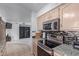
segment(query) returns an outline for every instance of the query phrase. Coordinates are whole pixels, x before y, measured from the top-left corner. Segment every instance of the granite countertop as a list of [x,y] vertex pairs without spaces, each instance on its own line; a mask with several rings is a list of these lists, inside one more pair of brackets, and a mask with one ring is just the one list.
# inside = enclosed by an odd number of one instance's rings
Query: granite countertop
[[65,56],[79,56],[79,50],[75,49],[70,45],[64,44],[61,45],[54,48],[53,49],[54,51],[59,52]]

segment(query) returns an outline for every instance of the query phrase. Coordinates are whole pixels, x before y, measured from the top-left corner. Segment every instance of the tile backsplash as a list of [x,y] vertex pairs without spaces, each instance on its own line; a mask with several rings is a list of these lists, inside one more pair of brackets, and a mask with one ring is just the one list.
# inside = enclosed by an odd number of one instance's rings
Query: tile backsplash
[[[66,44],[72,44],[74,41],[79,41],[79,32],[78,31],[50,31],[47,33],[47,40],[54,40],[58,42],[61,42]],[[42,38],[44,38],[42,37]],[[45,32],[44,32],[45,33]],[[42,35],[43,36],[43,35]]]
[[62,36],[64,36],[63,41],[64,43],[69,44],[73,44],[74,41],[79,41],[79,32],[77,31],[67,31],[69,32],[64,32],[67,34]]

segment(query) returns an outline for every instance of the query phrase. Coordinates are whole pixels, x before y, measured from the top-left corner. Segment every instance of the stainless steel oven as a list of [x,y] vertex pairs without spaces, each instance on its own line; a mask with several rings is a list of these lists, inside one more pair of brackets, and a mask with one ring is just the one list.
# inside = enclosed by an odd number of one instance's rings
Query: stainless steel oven
[[59,18],[55,18],[57,19],[50,20],[43,23],[43,30],[48,30],[59,31],[60,29],[60,19]]

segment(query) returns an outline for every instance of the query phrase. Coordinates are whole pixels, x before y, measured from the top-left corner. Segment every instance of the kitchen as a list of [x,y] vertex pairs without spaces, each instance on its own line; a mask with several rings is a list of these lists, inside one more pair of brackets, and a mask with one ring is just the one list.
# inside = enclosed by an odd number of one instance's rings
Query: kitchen
[[69,3],[71,4],[66,3],[65,4],[61,4],[52,9],[37,17],[37,30],[38,32],[36,34],[34,39],[33,40],[33,55],[38,56],[79,56],[79,4],[75,3]]
[[[17,3],[11,4],[6,3],[8,4],[3,3],[5,4],[0,4],[0,13],[2,17],[0,17],[0,29],[1,29],[0,31],[1,35],[0,33],[0,38],[3,38],[1,39],[0,40],[0,46],[1,44],[0,55],[2,56],[6,56],[4,55],[9,56],[79,56],[79,19],[78,21],[79,17],[79,4],[77,3],[45,3],[47,4],[43,3],[39,3],[35,4],[31,3],[27,4],[27,3],[22,4],[20,3],[21,4]],[[10,10],[9,11],[9,12],[6,11]],[[35,8],[30,8],[33,7]]]

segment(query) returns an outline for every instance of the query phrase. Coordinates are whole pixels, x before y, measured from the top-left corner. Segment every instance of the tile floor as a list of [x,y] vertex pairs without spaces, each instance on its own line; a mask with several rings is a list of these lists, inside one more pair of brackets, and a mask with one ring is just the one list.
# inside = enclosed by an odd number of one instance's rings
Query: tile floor
[[23,40],[25,41],[18,41],[8,42],[7,41],[6,46],[5,49],[6,47],[4,54],[4,56],[32,56],[32,46],[30,42]]

